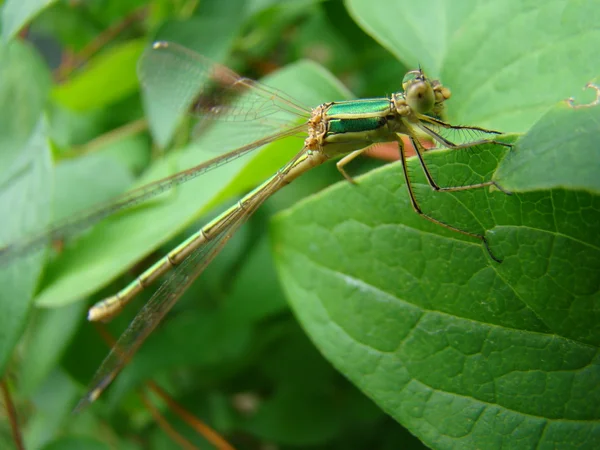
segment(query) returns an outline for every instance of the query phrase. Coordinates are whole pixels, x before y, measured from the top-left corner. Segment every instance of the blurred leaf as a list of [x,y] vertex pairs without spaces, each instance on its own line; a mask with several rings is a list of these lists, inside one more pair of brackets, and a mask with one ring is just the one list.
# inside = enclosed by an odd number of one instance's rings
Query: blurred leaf
[[85,315],[85,304],[79,303],[62,308],[38,311],[29,331],[26,341],[27,351],[20,367],[19,383],[21,392],[25,395],[30,395],[39,385],[52,369],[56,368],[59,360],[66,346],[75,333],[77,327]]
[[[43,226],[48,222],[50,209],[49,192],[51,168],[50,164],[50,152],[44,133],[44,123],[42,119],[27,144],[22,148],[16,164],[21,169],[0,186],[0,210],[3,218],[0,230],[0,249],[8,243],[15,242],[37,226]],[[0,373],[4,373],[5,365],[25,326],[38,276],[41,268],[41,253],[27,255],[13,261],[0,261],[0,332]]]
[[26,159],[19,161],[19,154],[30,137],[41,116],[50,86],[50,75],[43,62],[34,50],[20,42],[11,42],[0,46],[0,103],[6,107],[0,109],[0,165],[3,169],[0,179],[0,185],[5,178],[12,175],[21,170]]
[[295,8],[308,7],[315,3],[317,3],[322,0],[291,0],[293,1],[285,0],[252,0],[247,2],[248,13],[254,15],[263,12],[268,9],[277,8],[285,9],[286,8]]
[[94,16],[97,20],[101,20],[105,24],[113,24],[116,22],[131,18],[131,14],[140,13],[142,7],[148,7],[148,0],[130,0],[110,1],[102,0],[100,1],[91,1],[86,5],[89,10],[89,14]]
[[596,152],[600,119],[600,106],[586,108],[574,109],[562,102],[545,114],[519,142],[519,151],[511,154],[496,173],[495,178],[503,187],[511,191],[525,192],[542,189],[561,188],[573,190],[580,189],[600,195],[599,156]]
[[83,449],[90,450],[107,450],[111,448],[108,444],[94,439],[83,437],[68,436],[60,438],[50,444],[43,447],[43,450],[79,450]]
[[85,143],[97,136],[101,134],[104,130],[101,110],[95,110],[84,113],[74,111],[53,103],[48,109],[49,135],[56,147],[60,150]]
[[145,45],[145,40],[139,39],[115,45],[98,56],[88,63],[86,67],[63,84],[54,88],[53,93],[54,99],[65,107],[81,111],[94,109],[109,105],[131,94],[137,89],[138,83],[136,72],[137,61]]
[[56,166],[55,173],[56,182],[53,200],[54,208],[54,220],[58,221],[67,218],[77,212],[109,200],[122,193],[133,184],[133,176],[117,159],[101,153],[99,154],[91,154],[72,160],[65,160]]
[[389,0],[374,3],[367,0],[346,0],[346,4],[353,17],[365,30],[406,64],[415,68],[419,62],[431,76],[438,77],[452,90],[453,97],[447,109],[452,122],[478,125],[494,129],[518,132],[525,131],[550,107],[560,100],[568,97],[587,82],[600,74],[600,66],[592,55],[600,38],[600,10],[594,0],[569,1],[565,0],[544,3],[513,0],[502,2],[491,2],[480,0],[466,0],[450,4],[436,0],[421,2],[400,2]]
[[455,31],[460,20],[464,20],[466,11],[472,14],[471,9],[475,6],[474,2],[457,2],[447,8],[443,8],[443,2],[432,0],[414,3],[386,0],[375,3],[364,0],[346,0],[345,4],[355,21],[370,35],[388,49],[399,59],[410,67],[416,67],[420,64],[430,75],[436,77],[440,75],[442,64],[446,56],[448,42]]
[[267,441],[273,441],[285,445],[293,445],[302,447],[326,442],[334,437],[338,433],[343,418],[339,415],[331,402],[325,401],[324,396],[314,392],[306,392],[302,385],[289,385],[282,387],[267,401],[262,404],[257,414],[253,419],[251,427],[252,431]]
[[[128,136],[120,137],[115,142],[98,143],[97,147],[90,149],[95,153],[99,154],[118,162],[122,169],[126,169],[128,179],[130,179],[132,172],[136,174],[141,172],[147,167],[150,162],[150,141],[147,135],[143,134],[133,134]],[[87,151],[91,148],[84,145],[83,149]],[[127,185],[131,185],[131,180],[129,180]],[[125,175],[123,174],[122,180],[125,180]],[[120,188],[119,192],[122,192],[122,188]]]
[[[34,385],[30,384],[37,375],[42,375],[38,370],[35,374],[27,374],[23,371],[20,373],[28,379],[22,379],[25,385],[23,395],[27,396],[27,401],[35,405],[35,414],[28,418],[27,425],[24,436],[26,449],[37,449],[47,444],[55,438],[57,434],[66,435],[65,424],[71,424],[78,428],[78,435],[83,434],[83,430],[77,420],[73,420],[72,411],[73,405],[77,398],[79,391],[73,380],[55,366],[53,370],[47,373],[41,386],[35,386],[36,391],[33,395],[27,390]],[[57,351],[50,349],[50,355],[55,356]],[[60,331],[54,330],[54,335],[60,335]],[[47,347],[53,342],[52,341],[44,343]],[[43,333],[45,338],[49,337],[48,333]],[[50,360],[42,356],[45,362]],[[75,307],[68,307],[73,312]],[[23,369],[27,370],[27,362]],[[71,331],[69,327],[67,323],[67,330]],[[54,313],[48,312],[55,317]],[[66,337],[63,333],[61,338]],[[51,323],[47,321],[47,326]]]
[[[45,135],[45,123],[42,117],[42,109],[46,100],[49,80],[48,73],[37,55],[28,47],[18,42],[12,42],[0,47],[0,100],[5,107],[0,110],[0,165],[3,169],[0,179],[0,210],[2,214],[2,225],[0,229],[0,248],[21,238],[37,226],[46,224],[49,218],[50,152]],[[3,287],[0,293],[0,373],[4,372],[5,365],[25,325],[34,289],[41,267],[40,255],[29,255],[29,257],[0,264],[0,283]]]
[[[435,448],[488,448],[500,445],[534,447],[564,443],[563,447],[597,446],[599,391],[591,387],[600,375],[596,348],[600,342],[600,289],[596,275],[600,270],[600,244],[596,224],[600,222],[600,201],[588,191],[541,190],[511,196],[481,189],[454,193],[433,193],[424,180],[416,160],[408,161],[421,206],[436,217],[468,231],[486,232],[492,251],[503,259],[502,264],[494,263],[480,243],[422,219],[410,207],[399,163],[374,171],[360,179],[358,188],[342,183],[278,216],[274,229],[276,256],[284,287],[302,324],[326,357],[380,406],[425,443]],[[495,163],[486,153],[497,154],[496,165],[503,153],[490,146],[474,152],[439,151],[427,154],[428,165],[441,175],[463,165],[481,175],[494,173]],[[572,176],[580,168],[567,157],[558,169]],[[519,434],[506,434],[507,423],[519,426]],[[582,144],[577,151],[590,155],[594,150]],[[518,144],[510,153],[519,155],[526,150]],[[597,173],[600,158],[589,160]],[[568,134],[576,129],[561,129]]]
[[2,36],[5,42],[13,38],[15,34],[44,9],[53,4],[56,0],[6,0],[3,6],[2,13]]
[[[257,63],[260,67],[261,63],[272,64],[278,64],[273,59],[272,53],[277,51],[277,59],[280,63],[295,61],[305,56],[302,51],[298,52],[294,45],[296,41],[302,41],[303,37],[298,35],[303,32],[312,16],[319,13],[321,0],[308,0],[282,1],[278,0],[273,2],[264,2],[258,1],[246,2],[247,13],[251,18],[252,27],[244,27],[244,34],[242,38],[236,41],[236,50],[242,53],[245,60]],[[290,34],[290,29],[295,31]],[[314,60],[319,62],[319,58]]]
[[219,314],[188,313],[169,320],[160,331],[151,335],[146,343],[136,355],[135,359],[124,369],[122,373],[114,383],[108,395],[109,401],[115,405],[122,397],[124,393],[129,391],[151,376],[155,376],[180,367],[208,367],[216,365],[230,364],[240,358],[248,348],[251,331],[249,327],[240,326],[239,322],[229,323],[225,320],[220,320]]
[[353,59],[353,54],[355,49],[350,46],[341,37],[338,30],[334,28],[327,18],[322,10],[318,9],[315,13],[311,14],[307,21],[299,33],[298,39],[295,44],[302,57],[317,61],[325,66],[337,71],[344,70]]
[[[81,4],[61,1],[54,4],[53,7],[47,9],[41,14],[30,24],[29,31],[35,36],[46,37],[50,37],[57,42],[66,50],[70,52],[79,52],[92,43],[102,31],[102,24],[98,22],[97,16],[90,16],[86,7],[89,3]],[[62,55],[56,55],[58,60]]]
[[277,279],[277,275],[274,268],[268,239],[264,238],[256,244],[251,254],[247,256],[244,266],[236,275],[236,279],[232,284],[232,288],[227,298],[227,302],[224,306],[227,318],[233,322],[244,324],[255,323],[288,309],[286,301]]

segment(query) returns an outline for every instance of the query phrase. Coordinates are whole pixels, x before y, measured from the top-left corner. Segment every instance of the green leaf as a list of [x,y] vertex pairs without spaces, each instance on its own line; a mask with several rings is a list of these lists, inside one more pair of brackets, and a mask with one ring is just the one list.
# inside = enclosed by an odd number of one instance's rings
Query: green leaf
[[195,313],[188,313],[171,320],[157,333],[150,336],[146,344],[138,353],[134,361],[126,367],[114,384],[108,395],[109,401],[116,403],[121,400],[123,394],[147,379],[151,375],[160,374],[172,369],[186,366],[191,367],[203,366],[207,367],[234,363],[247,351],[251,334],[250,326],[240,326],[239,322],[224,320],[217,314]]
[[598,139],[598,129],[600,122],[600,106],[573,109],[566,102],[562,102],[545,114],[519,142],[519,151],[512,153],[502,165],[495,175],[495,179],[508,190],[521,192],[561,187],[565,189],[575,190],[580,189],[600,194],[600,177],[598,173],[598,156],[594,154]]
[[81,111],[94,109],[109,105],[135,92],[138,86],[136,71],[137,61],[145,45],[145,40],[138,39],[113,46],[95,58],[79,73],[75,75],[63,84],[54,88],[53,96],[56,101],[66,107]]
[[258,243],[251,254],[247,256],[243,269],[236,273],[236,279],[228,296],[225,306],[225,314],[229,320],[253,324],[285,311],[289,309],[282,291],[279,285],[273,262],[268,239],[265,237]]
[[448,104],[449,116],[454,123],[477,124],[488,128],[519,132],[525,131],[550,107],[558,101],[569,97],[587,82],[600,74],[600,67],[593,55],[600,37],[600,10],[594,0],[541,2],[468,0],[450,3],[436,0],[417,2],[346,0],[346,5],[355,19],[365,30],[401,60],[415,68],[419,62],[430,75],[438,77],[452,90],[453,97]]
[[77,212],[92,207],[97,204],[108,201],[128,189],[134,182],[132,175],[117,159],[103,152],[86,155],[76,159],[63,161],[55,167],[55,190],[53,198],[54,211],[53,220],[58,221],[67,219]]
[[4,5],[2,11],[2,36],[5,42],[13,38],[16,33],[44,9],[52,4],[57,0],[7,0]]
[[[0,209],[3,213],[2,225],[0,229],[0,248],[9,243],[16,242],[35,227],[48,223],[50,215],[49,187],[51,183],[50,176],[51,172],[50,153],[44,132],[44,124],[41,120],[29,142],[23,147],[15,165],[21,168],[6,182],[0,186]],[[0,340],[0,373],[2,373],[15,345],[25,326],[38,277],[41,269],[41,255],[33,253],[13,261],[3,261],[0,267]]]
[[[77,398],[80,389],[68,375],[56,367],[45,378],[42,385],[38,387],[33,395],[27,391],[26,385],[24,394],[29,404],[33,404],[36,412],[30,416],[27,422],[27,427],[23,431],[26,448],[41,448],[50,441],[54,439],[56,435],[66,436],[65,424],[68,424],[77,430],[77,434],[82,434],[81,422],[73,419],[72,411],[73,405]],[[28,379],[24,380],[27,385],[33,380],[27,375]],[[55,331],[55,336],[61,334],[60,331]],[[48,358],[43,357],[44,363],[48,362]],[[36,371],[34,377],[42,374]],[[55,351],[51,349],[50,353],[54,355]],[[46,345],[52,344],[50,340]],[[47,333],[44,337],[48,337]]]
[[382,414],[371,405],[366,404],[364,397],[356,399],[346,398],[339,392],[335,402],[330,402],[328,397],[332,391],[331,386],[340,385],[339,376],[329,364],[322,358],[295,321],[289,320],[281,330],[260,359],[257,360],[265,374],[274,381],[275,392],[259,405],[257,413],[244,422],[244,428],[251,431],[265,440],[279,444],[306,448],[311,445],[324,444],[342,434],[340,430],[349,418],[352,400],[361,400],[363,413]]
[[[600,239],[596,229],[600,219],[600,197],[585,190],[550,189],[511,195],[483,189],[434,194],[428,186],[415,158],[408,161],[418,200],[426,213],[464,230],[486,234],[492,252],[504,262],[493,262],[481,242],[432,224],[415,214],[409,202],[399,163],[377,170],[360,179],[357,187],[341,183],[283,213],[275,220],[273,237],[279,271],[293,308],[307,332],[328,359],[389,414],[432,448],[542,447],[560,444],[561,449],[600,445],[598,411],[600,392],[594,387],[600,374],[597,348],[600,342],[600,293],[596,275],[600,270]],[[456,185],[467,173],[458,171],[461,167],[484,179],[493,173],[505,150],[485,145],[475,151],[440,151],[427,153],[426,162],[441,185]],[[566,158],[560,169],[572,176],[578,165]],[[600,158],[590,159],[594,171],[600,170]],[[526,150],[518,145],[510,151],[517,156]],[[578,151],[590,155],[593,148],[581,146]],[[518,426],[519,434],[506,431]],[[578,127],[562,131],[575,133]]]
[[78,450],[82,449],[91,450],[106,450],[110,448],[108,444],[97,440],[86,437],[81,437],[69,436],[57,439],[50,444],[43,447],[43,450]]
[[[0,228],[0,248],[21,238],[39,226],[44,226],[49,220],[50,151],[45,134],[46,128],[42,113],[49,87],[49,74],[35,52],[18,41],[0,46],[0,101],[5,107],[0,109],[0,166],[4,170],[0,176],[0,210],[2,214],[2,224]],[[37,279],[41,268],[39,255],[30,255],[9,265],[4,261],[0,266],[0,283],[3,287],[0,292],[0,373],[3,373],[5,365],[25,325]]]
[[[418,2],[401,2],[386,0],[375,3],[364,0],[346,0],[346,6],[354,19],[364,30],[396,56],[400,60],[412,67],[416,67],[420,64],[432,75],[436,76],[440,74],[443,61],[447,52],[448,34],[452,35],[452,27],[447,26],[452,22],[451,14],[460,19],[460,9],[466,9],[466,2],[458,3],[451,8],[443,8],[443,2],[433,0]],[[401,79],[399,74],[398,80],[400,84]]]
[[12,175],[22,169],[23,165],[19,161],[19,156],[23,147],[30,138],[41,116],[47,97],[50,86],[50,75],[43,62],[34,50],[20,42],[11,42],[0,46],[0,104],[5,105],[0,110],[0,165],[3,169],[0,179],[0,183],[7,177]]
[[341,427],[342,418],[332,403],[326,401],[323,395],[297,385],[289,385],[281,387],[268,401],[261,405],[261,408],[251,424],[253,432],[269,441],[274,441],[284,444],[303,447],[322,443],[335,437]]
[[19,386],[22,393],[30,395],[57,365],[66,346],[75,333],[77,327],[85,316],[85,304],[79,303],[62,308],[39,311],[32,324],[26,339],[26,351],[20,367]]

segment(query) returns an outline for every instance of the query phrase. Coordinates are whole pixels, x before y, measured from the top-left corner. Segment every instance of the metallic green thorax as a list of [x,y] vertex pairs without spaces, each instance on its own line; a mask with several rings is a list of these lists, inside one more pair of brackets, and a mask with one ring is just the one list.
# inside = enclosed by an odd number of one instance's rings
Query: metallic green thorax
[[375,130],[386,125],[387,121],[386,117],[393,113],[391,111],[392,106],[389,98],[362,99],[361,100],[331,103],[326,109],[326,114],[328,125],[328,135],[334,134],[357,133]]
[[328,117],[345,116],[358,116],[363,117],[367,115],[385,116],[390,112],[391,102],[389,98],[375,98],[371,99],[365,99],[331,103],[327,111]]
[[358,132],[375,130],[385,125],[387,121],[385,117],[375,117],[373,118],[351,119],[333,119],[329,120],[329,133],[338,134]]

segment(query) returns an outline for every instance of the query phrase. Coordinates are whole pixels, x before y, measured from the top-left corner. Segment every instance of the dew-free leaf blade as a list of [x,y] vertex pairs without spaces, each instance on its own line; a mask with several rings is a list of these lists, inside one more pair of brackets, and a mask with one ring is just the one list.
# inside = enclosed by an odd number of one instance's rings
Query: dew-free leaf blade
[[402,61],[412,66],[419,63],[433,76],[440,77],[443,83],[452,89],[453,101],[448,106],[448,115],[453,123],[474,124],[503,131],[524,132],[557,101],[571,96],[573,92],[598,75],[597,59],[589,56],[595,53],[595,44],[600,38],[600,10],[594,0],[574,2],[563,0],[543,3],[512,0],[500,3],[475,0],[450,3],[436,0],[421,2],[400,2],[389,0],[374,3],[367,0],[347,0],[346,5],[358,24]]
[[[340,184],[280,214],[274,224],[274,248],[284,288],[302,325],[326,357],[377,404],[432,448],[488,448],[501,445],[535,447],[559,443],[569,446],[597,443],[599,391],[593,387],[600,374],[597,348],[600,341],[599,319],[600,289],[595,274],[600,272],[600,244],[595,225],[600,222],[600,199],[585,191],[566,192],[558,189],[508,196],[502,192],[473,191],[432,194],[419,173],[418,161],[409,162],[422,208],[447,222],[475,232],[485,230],[492,252],[504,261],[499,264],[493,261],[479,242],[436,226],[417,216],[409,204],[399,163],[367,174],[356,186]],[[477,158],[477,152],[462,155],[444,150],[426,155],[441,174],[462,158]],[[464,166],[475,168],[474,159]]]
[[573,108],[565,102],[561,102],[545,114],[519,142],[518,149],[505,160],[494,178],[506,189],[519,192],[560,187],[571,190],[585,190],[600,194],[600,179],[598,175],[600,168],[600,155],[597,151],[598,133],[600,125],[600,105],[588,107]]

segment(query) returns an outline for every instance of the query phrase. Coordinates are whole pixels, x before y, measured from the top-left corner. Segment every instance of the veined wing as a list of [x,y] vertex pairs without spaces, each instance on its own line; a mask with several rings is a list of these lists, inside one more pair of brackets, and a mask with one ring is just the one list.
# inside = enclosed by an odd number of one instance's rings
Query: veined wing
[[501,133],[496,131],[473,126],[450,125],[436,118],[425,115],[418,115],[419,121],[415,126],[425,135],[434,140],[436,147],[449,148],[452,146],[447,144],[460,144],[489,139],[493,139]]
[[[247,78],[241,77],[229,69],[213,62],[188,49],[173,43],[158,42],[151,48],[146,50],[139,63],[139,76],[148,94],[163,101],[167,100],[187,110],[194,101],[197,114],[205,114],[209,117],[241,121],[235,134],[229,130],[209,129],[207,134],[217,134],[213,141],[218,143],[218,151],[227,153],[179,173],[152,183],[127,193],[109,202],[53,225],[46,230],[0,248],[0,266],[21,254],[27,254],[55,240],[62,240],[88,228],[108,216],[143,202],[169,189],[240,157],[264,145],[284,137],[306,134],[306,124],[298,124],[298,117],[310,118],[310,111],[298,105],[286,95]],[[226,102],[220,107],[218,102]]]
[[106,217],[124,209],[137,205],[170,189],[175,186],[181,184],[213,169],[236,159],[262,146],[288,136],[293,136],[305,131],[307,125],[301,124],[284,131],[264,137],[230,152],[173,175],[151,183],[129,192],[119,197],[67,220],[59,222],[40,233],[0,248],[0,266],[20,256],[28,254],[55,240],[61,240],[69,237],[90,227]]
[[248,78],[242,77],[226,67],[216,63],[182,46],[170,42],[158,41],[145,51],[138,66],[138,75],[146,92],[158,103],[162,103],[171,111],[180,115],[188,111],[203,118],[211,118],[227,121],[250,121],[285,114],[291,118],[310,118],[310,110],[282,92],[264,85]]

